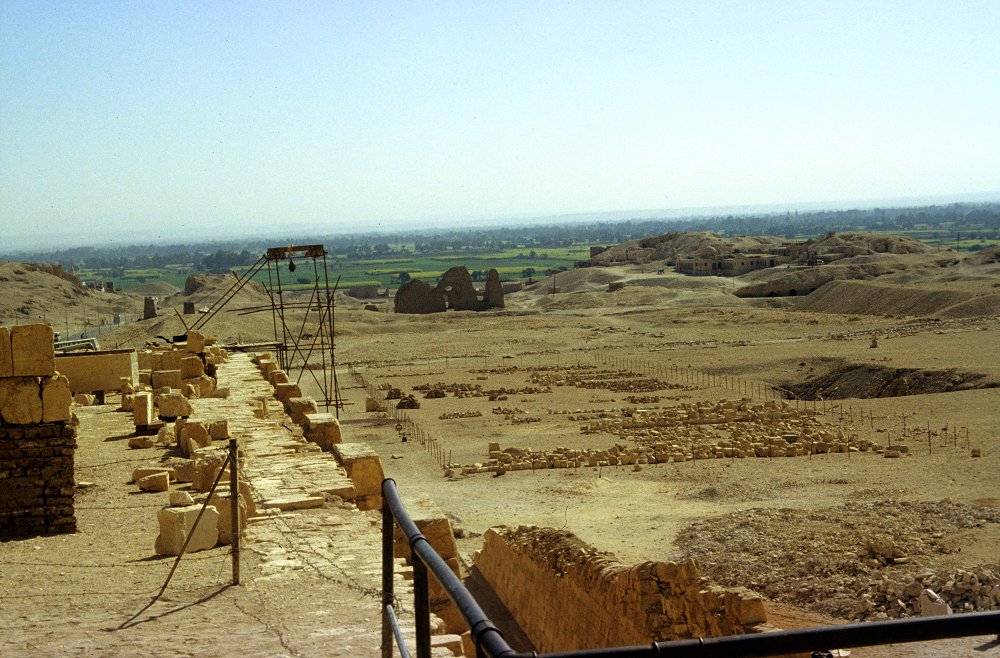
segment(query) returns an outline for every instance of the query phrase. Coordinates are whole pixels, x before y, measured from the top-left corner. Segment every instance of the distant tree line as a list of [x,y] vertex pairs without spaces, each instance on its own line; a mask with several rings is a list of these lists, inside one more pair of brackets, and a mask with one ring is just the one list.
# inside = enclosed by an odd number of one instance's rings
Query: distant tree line
[[471,252],[518,250],[522,258],[538,257],[539,250],[582,245],[611,245],[645,237],[680,231],[712,231],[727,235],[775,235],[789,238],[847,231],[905,232],[923,230],[961,232],[963,239],[1000,239],[1000,203],[978,203],[900,208],[885,208],[708,216],[674,219],[638,218],[625,220],[539,225],[509,225],[476,229],[456,228],[402,231],[391,233],[341,235],[277,236],[273,239],[165,245],[93,246],[51,251],[20,252],[0,255],[0,260],[35,260],[56,263],[68,271],[83,268],[106,269],[119,274],[125,269],[160,268],[169,265],[185,265],[196,271],[223,272],[252,265],[267,248],[283,244],[324,244],[331,255],[352,260],[387,259],[415,256],[448,256]]

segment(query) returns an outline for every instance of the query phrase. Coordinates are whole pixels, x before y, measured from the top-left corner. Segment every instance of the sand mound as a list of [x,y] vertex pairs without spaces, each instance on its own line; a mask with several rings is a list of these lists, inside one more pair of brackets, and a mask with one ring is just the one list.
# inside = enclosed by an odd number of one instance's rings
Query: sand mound
[[656,287],[679,290],[701,290],[714,289],[731,290],[738,284],[732,279],[712,276],[700,277],[693,277],[678,275],[671,276],[641,277],[630,278],[625,282],[625,286]]
[[93,327],[102,323],[110,323],[112,314],[119,313],[124,316],[133,312],[135,303],[134,299],[121,294],[100,292],[84,287],[76,277],[67,273],[58,266],[42,263],[0,262],[0,324],[7,325],[41,322],[51,324],[56,331],[77,334],[87,326]]
[[610,248],[591,259],[595,265],[602,265],[629,260],[646,262],[657,261],[665,261],[670,265],[679,258],[695,256],[709,258],[721,257],[739,251],[746,253],[758,252],[782,244],[783,239],[771,236],[744,236],[724,237],[712,232],[674,232],[630,241]]
[[936,317],[947,319],[967,318],[1000,315],[1000,293],[981,295],[945,308],[936,313]]
[[818,252],[843,250],[844,248],[871,253],[914,254],[930,252],[930,247],[918,240],[905,236],[877,234],[858,232],[846,232],[844,233],[828,233],[821,238],[807,242],[812,250]]
[[737,296],[746,298],[751,297],[795,296],[808,295],[830,282],[844,280],[869,280],[895,271],[890,265],[876,263],[866,264],[840,264],[815,267],[772,268],[738,278],[742,281],[749,280],[758,282],[741,287],[733,293]]
[[965,262],[971,265],[979,265],[1000,264],[1000,246],[984,249],[965,258]]
[[970,291],[924,286],[907,286],[858,281],[832,281],[802,300],[798,307],[801,310],[818,312],[848,314],[931,316],[975,299],[975,293]]
[[129,293],[137,295],[164,298],[180,292],[179,288],[165,281],[153,281],[128,291]]
[[[622,280],[625,275],[617,268],[579,268],[558,273],[555,277],[555,285],[561,293],[572,293],[598,291],[606,289],[609,283]],[[519,296],[534,296],[551,294],[553,284],[552,277],[546,277],[526,287],[521,291],[509,294],[507,298],[515,298]]]

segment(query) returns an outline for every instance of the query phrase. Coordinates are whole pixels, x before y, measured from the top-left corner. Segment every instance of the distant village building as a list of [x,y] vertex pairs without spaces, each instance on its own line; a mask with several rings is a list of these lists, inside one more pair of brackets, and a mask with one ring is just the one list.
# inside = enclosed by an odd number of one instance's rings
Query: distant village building
[[748,254],[736,253],[729,256],[718,258],[679,258],[676,267],[676,272],[693,275],[738,276],[753,271],[791,263],[792,259],[788,255],[772,254]]
[[372,283],[371,285],[360,285],[349,287],[346,291],[348,295],[357,299],[371,299],[388,297],[388,290]]

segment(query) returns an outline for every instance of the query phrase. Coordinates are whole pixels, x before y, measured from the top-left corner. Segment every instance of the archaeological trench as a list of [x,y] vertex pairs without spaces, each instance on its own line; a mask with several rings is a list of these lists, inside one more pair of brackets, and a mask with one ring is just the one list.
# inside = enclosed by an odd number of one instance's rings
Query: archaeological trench
[[[82,490],[73,468],[82,411],[94,404],[113,405],[133,427],[125,451],[149,458],[133,467],[129,492],[156,498],[157,536],[148,537],[149,554],[172,556],[226,550],[238,532],[251,545],[256,528],[348,505],[377,523],[383,467],[378,451],[351,436],[356,425],[339,423],[336,413],[321,410],[268,351],[219,346],[213,337],[189,330],[184,340],[158,347],[56,356],[49,325],[24,325],[0,329],[0,534],[3,540],[77,532],[73,498]],[[433,440],[404,412],[443,398],[475,401],[479,409],[441,413],[440,419],[475,419],[485,412],[527,429],[543,420],[517,408],[517,401],[563,388],[627,393],[631,404],[623,413],[599,406],[550,412],[579,425],[580,434],[617,437],[602,447],[532,448],[485,440],[480,460],[436,456],[445,479],[519,477],[521,471],[634,471],[701,460],[807,460],[818,454],[904,460],[913,443],[879,444],[832,422],[815,406],[793,404],[753,384],[715,379],[738,394],[715,402],[670,402],[670,393],[694,389],[714,376],[664,367],[650,370],[594,358],[593,362],[522,368],[509,362],[489,369],[471,363],[472,382],[411,381],[409,393],[352,367],[350,371],[365,400],[354,414],[391,426],[431,451]],[[623,645],[774,630],[765,596],[745,583],[720,584],[693,559],[624,563],[561,528],[511,524],[487,529],[474,556],[461,556],[454,539],[465,535],[429,498],[406,494],[409,510],[432,545],[461,579],[480,578],[538,652]],[[856,620],[996,609],[1000,603],[1000,578],[991,570],[926,572],[904,580],[883,580],[859,594],[850,613]],[[468,629],[439,587],[431,587],[435,655],[475,655]],[[406,312],[441,311],[447,306],[500,307],[503,299],[479,301],[459,285],[436,291],[411,283],[413,297],[396,298]],[[412,613],[405,598],[411,587],[407,545],[397,530],[398,582],[403,623],[412,642]],[[864,547],[862,559],[874,568],[906,561],[906,547],[886,542]],[[239,443],[238,491],[230,491],[230,466],[223,470],[232,437]],[[520,386],[490,384],[499,376],[523,376]],[[377,566],[377,532],[368,548]],[[370,588],[378,588],[377,568],[372,567]],[[239,509],[237,528],[231,522],[234,503]]]

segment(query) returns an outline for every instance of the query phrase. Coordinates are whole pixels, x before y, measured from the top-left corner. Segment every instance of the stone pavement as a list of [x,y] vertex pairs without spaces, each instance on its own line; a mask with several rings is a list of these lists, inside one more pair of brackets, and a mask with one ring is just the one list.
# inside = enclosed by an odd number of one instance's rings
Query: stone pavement
[[[257,572],[248,576],[253,583],[277,580],[293,580],[306,571],[351,588],[372,603],[370,621],[355,628],[317,628],[314,632],[335,635],[338,644],[352,646],[358,655],[377,655],[380,641],[379,612],[381,573],[380,512],[362,512],[349,501],[354,497],[354,486],[332,455],[303,439],[301,429],[289,419],[248,354],[235,352],[218,369],[218,387],[231,390],[228,398],[191,399],[194,416],[204,421],[228,420],[230,435],[238,439],[242,457],[242,475],[250,485],[260,517],[250,519],[242,546],[260,560]],[[413,640],[411,569],[400,559],[396,559],[396,592],[402,603],[401,621],[406,627],[404,635]]]

